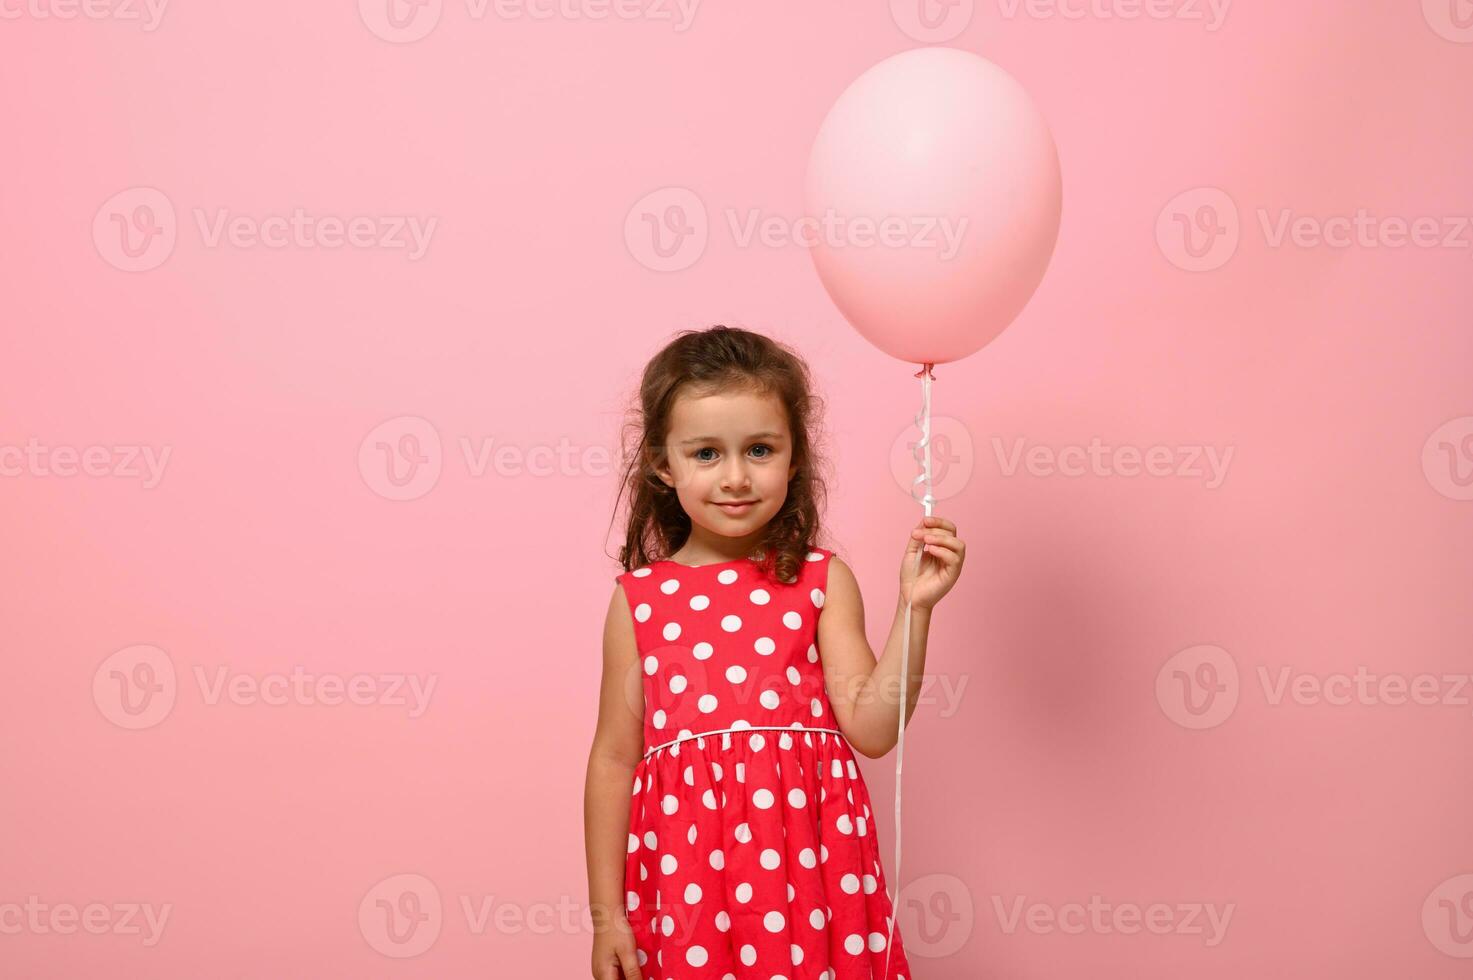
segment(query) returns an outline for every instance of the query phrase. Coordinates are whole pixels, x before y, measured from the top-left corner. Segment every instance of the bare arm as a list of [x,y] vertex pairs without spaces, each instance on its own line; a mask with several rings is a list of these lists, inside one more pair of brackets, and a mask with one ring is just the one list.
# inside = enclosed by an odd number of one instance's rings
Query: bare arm
[[[839,726],[853,747],[869,758],[880,758],[892,749],[898,738],[901,664],[905,601],[897,594],[895,617],[881,658],[877,661],[866,639],[862,598],[853,571],[835,555],[830,560],[823,611],[818,620],[818,637],[827,689]],[[912,609],[905,718],[907,725],[918,701],[924,673],[931,609],[918,606]]]
[[607,926],[612,918],[625,919],[624,875],[629,827],[629,806],[635,769],[643,753],[643,694],[633,623],[622,585],[616,586],[607,611],[603,637],[603,670],[597,726],[589,757],[585,789],[585,842],[589,882],[590,906],[596,931]]

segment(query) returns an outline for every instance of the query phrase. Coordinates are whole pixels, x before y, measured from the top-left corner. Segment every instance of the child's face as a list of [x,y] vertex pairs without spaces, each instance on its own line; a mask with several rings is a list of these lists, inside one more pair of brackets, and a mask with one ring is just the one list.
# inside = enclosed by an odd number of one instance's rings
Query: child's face
[[[781,401],[773,394],[729,393],[697,397],[681,393],[673,406],[664,466],[656,471],[664,482],[676,488],[679,501],[695,525],[725,537],[754,537],[781,508],[786,498],[788,483],[797,470],[792,461],[792,439]],[[730,501],[756,501],[746,508],[725,508],[720,504]]]

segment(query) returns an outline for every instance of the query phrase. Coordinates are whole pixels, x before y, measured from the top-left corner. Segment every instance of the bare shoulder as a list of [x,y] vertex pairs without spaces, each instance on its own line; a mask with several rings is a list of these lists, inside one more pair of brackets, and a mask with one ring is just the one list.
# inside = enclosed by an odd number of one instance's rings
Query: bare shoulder
[[612,659],[623,661],[637,658],[636,640],[633,619],[626,594],[622,583],[616,583],[607,606],[604,628],[604,644],[606,656]]
[[824,615],[819,617],[820,630],[824,628],[826,620],[828,625],[847,625],[863,619],[862,599],[858,582],[850,566],[835,554],[828,558],[829,565],[824,590]]
[[613,589],[606,612],[606,627],[623,624],[628,627],[631,637],[633,633],[633,620],[629,605],[629,601],[622,582],[616,582]]
[[825,592],[826,602],[836,595],[842,599],[851,597],[857,600],[859,596],[859,588],[857,580],[850,566],[834,553],[830,557]]
[[627,607],[627,596],[622,581],[615,581],[610,600],[610,611],[619,606]]

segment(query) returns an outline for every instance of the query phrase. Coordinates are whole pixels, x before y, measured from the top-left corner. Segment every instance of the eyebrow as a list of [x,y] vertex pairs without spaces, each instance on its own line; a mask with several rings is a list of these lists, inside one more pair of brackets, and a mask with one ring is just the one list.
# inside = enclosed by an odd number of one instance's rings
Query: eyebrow
[[[684,440],[679,443],[682,446],[700,442],[704,442],[719,441],[719,437],[706,435],[707,436],[699,436]],[[750,435],[747,439],[770,438],[774,438],[779,439],[783,438],[782,434],[774,431],[765,431]]]

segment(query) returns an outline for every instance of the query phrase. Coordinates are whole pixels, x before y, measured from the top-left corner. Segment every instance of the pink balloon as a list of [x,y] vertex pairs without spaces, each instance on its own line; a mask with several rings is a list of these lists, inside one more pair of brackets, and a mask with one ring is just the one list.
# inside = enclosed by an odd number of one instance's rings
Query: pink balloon
[[1026,91],[1011,75],[979,56],[953,48],[926,47],[891,56],[862,74],[840,95],[820,127],[809,159],[805,212],[817,224],[811,251],[820,279],[845,318],[868,340],[891,355],[912,363],[941,363],[962,358],[983,347],[1012,322],[1036,290],[1053,252],[1059,227],[1062,191],[1057,151],[1047,125]]

